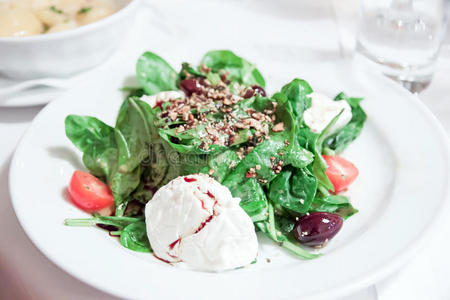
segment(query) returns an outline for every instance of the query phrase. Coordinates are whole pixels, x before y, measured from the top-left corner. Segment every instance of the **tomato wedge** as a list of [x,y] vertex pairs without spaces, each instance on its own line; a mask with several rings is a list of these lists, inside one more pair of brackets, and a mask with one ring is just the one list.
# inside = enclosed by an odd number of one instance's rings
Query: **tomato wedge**
[[336,155],[332,156],[323,155],[328,167],[325,173],[333,185],[334,187],[334,192],[337,193],[341,192],[347,189],[349,185],[353,183],[357,176],[358,176],[359,172],[355,165],[349,161],[341,157]]
[[111,215],[114,211],[114,197],[109,187],[99,179],[89,173],[77,170],[73,173],[68,190],[71,200],[76,206],[89,213],[96,212],[102,215]]

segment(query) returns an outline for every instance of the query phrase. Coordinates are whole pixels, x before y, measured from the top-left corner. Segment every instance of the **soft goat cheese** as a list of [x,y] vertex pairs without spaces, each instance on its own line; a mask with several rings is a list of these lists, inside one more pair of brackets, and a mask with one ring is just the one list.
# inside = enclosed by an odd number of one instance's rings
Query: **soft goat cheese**
[[196,269],[211,271],[220,271],[248,265],[256,258],[258,245],[256,234],[251,219],[239,205],[240,198],[233,198],[228,188],[222,185],[212,178],[203,174],[195,174],[176,178],[158,190],[146,206],[145,211],[146,224],[148,237],[154,253],[157,257],[170,262],[183,262]]
[[183,91],[163,91],[151,96],[147,95],[142,96],[140,99],[148,103],[151,107],[155,107],[158,102],[166,102],[172,99],[178,99],[185,98],[185,95]]
[[344,110],[340,116],[335,124],[331,127],[330,132],[331,133],[335,132],[349,123],[352,117],[351,107],[345,100],[335,101],[325,95],[318,93],[313,92],[307,96],[311,98],[312,106],[304,112],[303,117],[305,123],[313,132],[318,133],[322,132],[331,121],[339,114],[342,109]]

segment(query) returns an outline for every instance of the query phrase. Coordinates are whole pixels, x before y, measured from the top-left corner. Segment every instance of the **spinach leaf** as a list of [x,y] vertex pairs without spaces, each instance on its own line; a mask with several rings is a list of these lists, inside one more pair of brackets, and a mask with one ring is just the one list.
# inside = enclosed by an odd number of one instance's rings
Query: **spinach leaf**
[[178,76],[177,72],[163,59],[159,56],[151,52],[145,52],[137,61],[136,69],[137,77],[138,81],[147,94],[152,95],[161,92],[161,91],[178,90],[177,82]]
[[271,201],[275,204],[281,205],[283,207],[298,213],[304,213],[308,212],[317,190],[318,184],[316,177],[306,168],[299,169],[289,168],[280,173],[270,184],[268,196]]
[[146,231],[146,225],[144,221],[138,221],[133,223],[132,223],[127,226],[121,231],[120,238],[121,244],[128,249],[133,250],[139,252],[151,252],[150,243],[149,243]]
[[277,101],[279,105],[283,105],[288,107],[287,110],[291,112],[298,125],[300,126],[303,119],[303,114],[305,110],[311,107],[311,99],[307,95],[313,91],[309,84],[304,80],[296,78],[289,83],[282,87],[281,91],[273,95],[273,99]]
[[116,122],[116,141],[117,141],[119,157],[118,156],[119,172],[124,173],[133,170],[145,159],[148,157],[148,146],[151,142],[152,133],[151,132],[151,127],[153,123],[153,116],[147,112],[151,109],[148,104],[136,98],[132,97],[125,99],[121,107]]
[[243,84],[250,85],[258,85],[265,88],[265,80],[261,74],[255,66],[244,59],[236,55],[232,52],[228,50],[217,50],[215,51],[210,51],[205,54],[200,63],[210,68],[214,73],[224,72],[224,71],[228,73],[227,77],[229,80],[236,81]]
[[[226,177],[233,169],[232,166],[238,165],[239,159],[235,151],[231,150],[227,150],[217,154],[209,156],[208,163],[209,168],[212,172],[211,176],[213,176],[218,182],[222,182]],[[210,171],[206,169],[204,173],[208,173]]]
[[139,221],[141,218],[130,217],[126,217],[106,216],[95,215],[90,218],[74,219],[65,219],[63,223],[67,226],[86,226],[107,225],[117,227],[119,230],[127,226],[132,223]]
[[145,223],[142,218],[109,216],[103,216],[95,215],[91,218],[79,219],[66,219],[64,222],[66,226],[88,226],[105,225],[115,227],[118,231],[111,231],[109,234],[120,235],[121,244],[125,247],[131,250],[141,252],[151,252],[151,248],[147,236]]
[[126,99],[121,106],[116,123],[115,133],[116,143],[118,151],[117,166],[108,181],[114,196],[116,207],[116,215],[121,216],[125,210],[131,194],[139,185],[141,180],[142,170],[141,163],[149,157],[149,149],[148,145],[151,143],[152,137],[151,129],[153,125],[153,117],[150,106],[146,103],[136,98],[132,97]]
[[296,224],[295,218],[285,215],[286,214],[278,215],[276,213],[275,218],[275,222],[276,226],[283,234],[287,236],[291,236],[294,228]]
[[360,105],[360,102],[364,99],[360,98],[353,98],[349,97],[342,92],[335,97],[335,101],[344,100],[348,102],[351,107],[352,111],[352,118],[348,124],[327,138],[324,142],[325,147],[332,149],[338,154],[345,150],[350,143],[358,137],[363,127],[367,117],[366,113],[364,111]]
[[312,169],[314,174],[318,180],[319,184],[328,190],[334,191],[334,187],[325,172],[327,168],[327,165],[322,155],[323,144],[325,139],[329,134],[330,129],[332,128],[339,118],[343,111],[342,109],[339,114],[335,116],[325,128],[316,138],[314,144],[314,150],[315,158]]
[[[304,167],[312,162],[313,158],[310,152],[304,149],[297,148],[293,149],[291,145],[285,142],[285,136],[281,134],[277,134],[272,136],[258,145],[248,154],[243,158],[235,168],[225,179],[223,183],[230,188],[233,188],[238,185],[246,179],[246,174],[249,169],[259,166],[256,177],[259,179],[270,182],[277,175],[272,167],[279,161],[283,161],[285,166],[286,165],[294,163],[299,167]],[[301,151],[295,155],[290,154],[291,151]],[[297,159],[295,162],[292,160],[295,156]]]
[[320,256],[320,254],[311,253],[302,248],[298,243],[292,240],[289,236],[285,234],[278,228],[274,213],[273,204],[269,201],[268,206],[268,217],[267,221],[260,222],[256,222],[255,225],[272,240],[282,247],[290,251],[294,254],[304,259],[312,259],[316,258]]
[[267,200],[266,195],[263,189],[256,179],[250,178],[241,184],[234,187],[231,191],[234,197],[239,197],[241,200],[240,205],[244,210],[252,219],[253,222],[261,221],[267,219]]
[[83,162],[87,169],[94,175],[100,177],[108,177],[112,172],[116,165],[117,149],[115,139],[114,129],[101,121],[93,117],[70,115],[65,118],[65,129],[66,135],[77,148],[83,152]]
[[346,219],[358,212],[358,210],[354,208],[347,197],[340,195],[335,195],[329,194],[326,190],[325,193],[320,196],[316,197],[313,202],[311,209],[313,211],[328,212],[337,214]]
[[109,185],[113,194],[116,207],[115,214],[117,216],[122,216],[130,199],[129,197],[132,192],[138,187],[140,182],[141,174],[142,169],[140,165],[131,171],[127,171],[126,173],[121,172],[117,167],[108,180]]
[[182,68],[179,75],[180,79],[184,79],[188,76],[186,75],[189,74],[193,75],[197,77],[206,77],[207,74],[205,74],[202,72],[194,68],[188,63],[184,62],[183,64],[182,62]]

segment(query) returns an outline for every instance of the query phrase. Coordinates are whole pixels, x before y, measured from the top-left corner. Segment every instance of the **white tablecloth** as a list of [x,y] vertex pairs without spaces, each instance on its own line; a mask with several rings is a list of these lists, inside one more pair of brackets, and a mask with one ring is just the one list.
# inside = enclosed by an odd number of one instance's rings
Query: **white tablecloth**
[[[135,55],[146,48],[165,55],[170,62],[180,56],[198,57],[210,48],[229,48],[255,61],[260,61],[276,53],[271,59],[282,62],[295,60],[309,62],[342,59],[343,51],[339,39],[351,39],[345,29],[336,25],[335,13],[331,1],[327,1],[259,0],[208,1],[204,0],[191,1],[172,0],[168,1],[152,1],[145,4],[132,40],[139,43],[124,46],[110,63],[119,63],[122,56],[131,52]],[[42,107],[26,108],[0,108],[0,295],[0,299],[109,299],[114,298],[85,284],[61,270],[40,253],[26,236],[19,224],[11,205],[8,188],[8,172],[11,156],[21,136]],[[382,300],[397,299],[450,299],[450,287],[447,282],[450,277],[449,263],[450,243],[447,238],[450,234],[450,217],[447,225],[436,229],[435,239],[400,271],[379,283],[344,299],[378,299]],[[443,57],[431,85],[420,97],[444,125],[445,129],[450,133],[450,85],[448,80],[450,73],[450,50],[445,48]]]

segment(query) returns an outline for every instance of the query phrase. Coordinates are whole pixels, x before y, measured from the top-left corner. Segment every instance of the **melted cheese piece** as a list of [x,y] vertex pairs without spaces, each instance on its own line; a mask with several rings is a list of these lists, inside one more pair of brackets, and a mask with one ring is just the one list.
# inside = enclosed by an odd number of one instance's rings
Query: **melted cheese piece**
[[251,219],[239,205],[240,198],[233,198],[228,188],[222,185],[207,175],[199,174],[179,177],[173,180],[158,190],[152,199],[147,204],[145,213],[148,238],[156,256],[170,262],[183,262],[195,269],[210,271],[220,271],[248,265],[256,258],[258,246],[257,239]]

